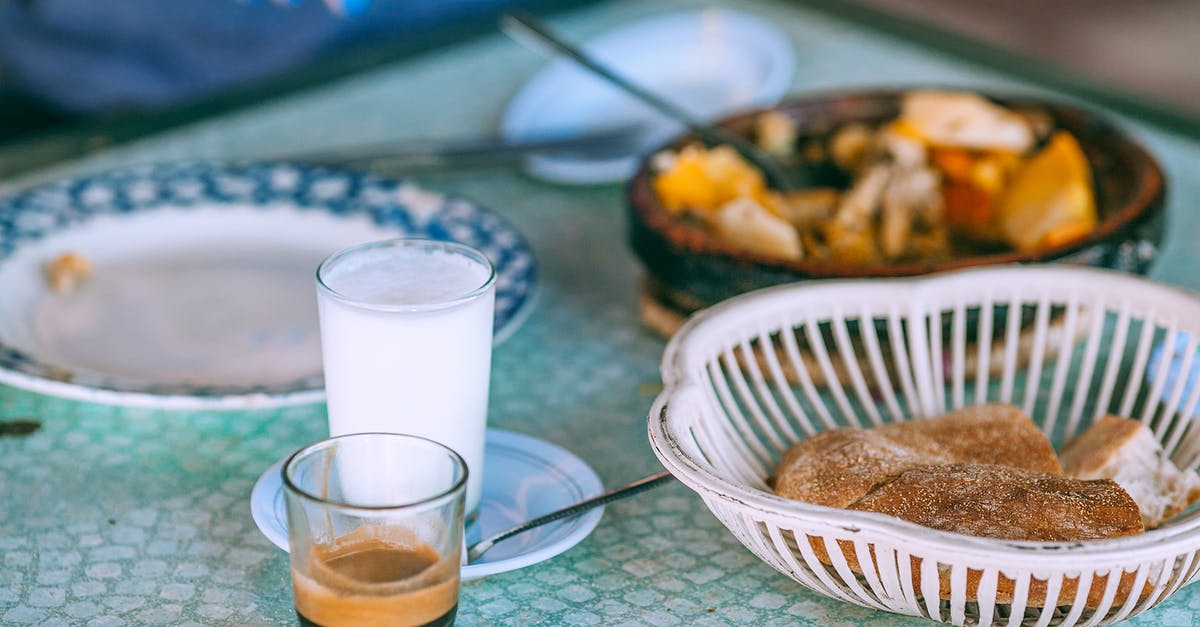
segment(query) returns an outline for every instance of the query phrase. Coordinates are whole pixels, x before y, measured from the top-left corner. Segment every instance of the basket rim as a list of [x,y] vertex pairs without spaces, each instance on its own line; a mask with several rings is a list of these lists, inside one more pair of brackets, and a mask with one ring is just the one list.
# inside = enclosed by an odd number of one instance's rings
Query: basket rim
[[[1065,278],[1116,281],[1162,291],[1163,296],[1186,299],[1200,306],[1200,296],[1182,288],[1107,269],[1059,265],[1011,265],[981,268],[971,268],[909,278],[835,279],[803,282],[765,288],[731,298],[692,315],[666,345],[661,365],[664,388],[653,404],[648,420],[648,434],[652,450],[667,470],[707,500],[714,497],[738,509],[751,509],[768,516],[841,528],[850,533],[868,532],[901,543],[919,541],[921,546],[912,552],[944,553],[991,563],[1021,561],[1035,567],[1072,570],[1084,566],[1118,566],[1116,559],[1123,563],[1151,559],[1149,552],[1160,558],[1170,552],[1176,554],[1200,549],[1200,515],[1136,535],[1110,539],[1064,542],[1019,541],[980,537],[933,529],[883,514],[828,507],[787,499],[731,480],[712,472],[687,453],[671,432],[671,404],[699,387],[685,367],[691,336],[729,317],[794,293],[849,286],[860,289],[876,286],[924,291],[954,285],[963,280],[980,281],[1007,275],[1035,276],[1058,275]],[[1070,564],[1060,563],[1065,554],[1073,558]]]

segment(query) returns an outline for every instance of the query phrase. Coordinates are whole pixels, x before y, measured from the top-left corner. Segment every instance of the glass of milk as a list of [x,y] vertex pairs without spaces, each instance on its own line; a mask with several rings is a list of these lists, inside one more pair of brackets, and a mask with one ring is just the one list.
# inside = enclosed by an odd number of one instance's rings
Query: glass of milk
[[[477,510],[481,494],[491,355],[496,273],[490,261],[481,252],[457,243],[414,239],[397,239],[364,244],[339,251],[324,261],[317,270],[318,305],[330,435],[376,432],[418,435],[446,445],[465,458],[469,471],[465,505],[470,518]],[[364,459],[347,461],[341,472],[361,476],[358,498],[371,499],[371,475],[385,470]]]

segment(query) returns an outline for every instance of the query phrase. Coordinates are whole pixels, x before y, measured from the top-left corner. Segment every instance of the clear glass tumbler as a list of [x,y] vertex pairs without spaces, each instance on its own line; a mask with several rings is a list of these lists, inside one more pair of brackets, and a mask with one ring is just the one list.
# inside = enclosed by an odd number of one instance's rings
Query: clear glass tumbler
[[[296,610],[301,624],[306,626],[453,625],[457,608],[463,540],[465,486],[469,475],[464,460],[454,451],[434,441],[410,435],[371,433],[328,438],[299,450],[289,458],[282,469],[288,517],[291,567]],[[371,488],[361,491],[363,478],[356,473],[343,474],[343,467],[355,468],[361,460],[369,460],[378,470],[370,478]]]
[[[420,435],[448,445],[464,458],[471,472],[466,497],[469,517],[476,511],[481,495],[491,356],[496,274],[491,262],[481,252],[457,243],[410,239],[399,239],[364,244],[335,253],[321,264],[316,276],[330,435],[366,432],[387,432]],[[369,475],[373,470],[367,466],[359,471]]]

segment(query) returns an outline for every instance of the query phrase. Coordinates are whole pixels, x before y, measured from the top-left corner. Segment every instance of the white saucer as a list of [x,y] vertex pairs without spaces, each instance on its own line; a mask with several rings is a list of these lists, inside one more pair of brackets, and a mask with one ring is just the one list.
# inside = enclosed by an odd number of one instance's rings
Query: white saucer
[[[565,449],[530,436],[493,428],[487,430],[482,500],[477,520],[467,528],[467,545],[540,515],[556,510],[601,493],[603,488],[598,476],[587,464]],[[517,569],[549,559],[576,545],[595,528],[603,514],[603,506],[576,517],[548,524],[498,543],[477,562],[462,567],[462,579],[469,580]],[[251,496],[252,515],[261,532],[275,545],[285,550],[289,550],[286,512],[281,471],[285,458],[270,467],[255,484]]]
[[[536,289],[536,262],[522,235],[500,216],[467,201],[426,191],[410,183],[333,169],[278,163],[240,165],[200,162],[134,167],[52,183],[0,200],[0,381],[40,392],[95,402],[177,408],[238,408],[320,401],[323,390],[314,272],[321,259],[348,245],[403,236],[462,242],[483,251],[496,265],[496,342],[510,334],[528,314]],[[70,294],[55,294],[45,285],[43,264],[70,251],[92,262],[93,274]]]
[[[584,43],[585,52],[637,83],[665,97],[701,119],[711,119],[737,110],[769,106],[779,101],[789,88],[795,68],[794,52],[786,35],[765,20],[726,8],[667,14],[631,24]],[[501,123],[501,134],[512,140],[567,136],[636,126],[648,128],[633,154],[601,155],[534,155],[525,162],[532,175],[558,183],[587,184],[624,180],[634,172],[639,156],[681,132],[683,128],[566,60],[559,58],[531,79],[511,101]]]

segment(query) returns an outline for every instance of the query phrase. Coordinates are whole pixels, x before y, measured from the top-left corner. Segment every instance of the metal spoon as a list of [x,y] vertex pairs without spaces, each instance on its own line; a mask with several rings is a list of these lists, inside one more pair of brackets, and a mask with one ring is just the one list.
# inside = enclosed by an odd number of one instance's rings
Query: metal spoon
[[731,145],[746,159],[761,170],[772,187],[780,191],[788,191],[798,187],[787,175],[776,159],[753,142],[725,128],[696,119],[688,112],[648,90],[634,83],[595,60],[553,32],[547,25],[528,13],[514,10],[506,12],[500,19],[500,29],[515,40],[527,44],[532,43],[535,49],[543,49],[547,46],[666,116],[684,125],[710,146],[722,144]]
[[467,563],[473,563],[499,542],[545,524],[577,515],[594,508],[641,493],[668,482],[674,477],[669,472],[664,471],[659,473],[639,479],[626,485],[545,515],[532,519],[470,545],[467,551]]

